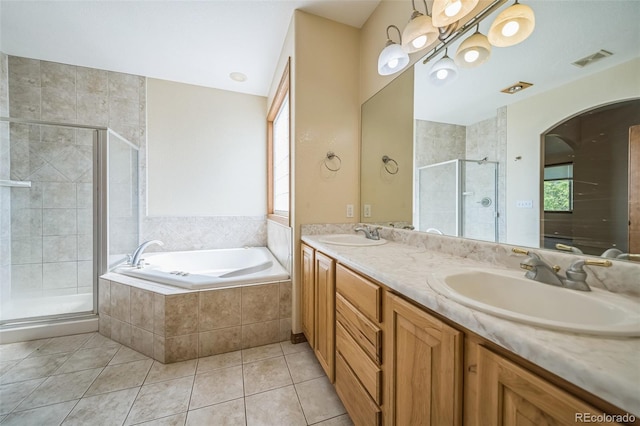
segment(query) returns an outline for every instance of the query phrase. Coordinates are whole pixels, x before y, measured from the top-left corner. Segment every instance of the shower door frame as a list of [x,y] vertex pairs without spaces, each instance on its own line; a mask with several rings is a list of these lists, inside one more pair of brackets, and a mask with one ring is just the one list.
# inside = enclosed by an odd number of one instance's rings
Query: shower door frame
[[[92,193],[93,201],[93,271],[92,275],[93,299],[93,310],[87,311],[29,317],[0,321],[0,329],[9,329],[28,326],[92,318],[96,317],[98,312],[98,286],[99,276],[106,272],[108,245],[108,224],[106,219],[108,211],[108,159],[107,155],[108,149],[108,133],[112,132],[125,141],[121,136],[106,127],[69,123],[54,122],[6,117],[0,117],[0,122],[44,126],[91,130],[93,131],[93,148],[92,152],[93,174],[93,189]],[[136,150],[140,149],[129,142]]]

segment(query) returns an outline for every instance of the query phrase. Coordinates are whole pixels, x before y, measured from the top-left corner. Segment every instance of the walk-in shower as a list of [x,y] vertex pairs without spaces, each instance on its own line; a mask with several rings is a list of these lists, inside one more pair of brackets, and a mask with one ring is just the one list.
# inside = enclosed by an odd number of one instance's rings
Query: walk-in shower
[[498,171],[498,162],[489,161],[486,157],[480,160],[471,160],[457,159],[420,167],[417,172],[416,181],[417,202],[414,221],[420,231],[425,231],[488,241],[498,241],[497,179]]
[[106,271],[109,252],[130,252],[138,244],[138,148],[110,129],[63,123],[52,123],[0,117],[0,328],[4,330],[27,324],[57,321],[96,315],[97,309],[97,277]]

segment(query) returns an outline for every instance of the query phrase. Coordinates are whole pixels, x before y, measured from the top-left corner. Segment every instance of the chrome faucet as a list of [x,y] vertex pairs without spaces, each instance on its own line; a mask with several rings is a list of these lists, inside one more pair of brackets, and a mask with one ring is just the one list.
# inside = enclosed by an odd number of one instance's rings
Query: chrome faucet
[[356,232],[360,231],[364,233],[366,238],[368,239],[375,240],[380,240],[379,230],[383,228],[379,227],[373,227],[373,228],[367,225],[362,225],[364,226],[359,226],[353,229]]
[[137,267],[141,267],[141,260],[140,258],[146,248],[152,244],[156,244],[160,246],[164,246],[163,242],[159,240],[151,240],[143,243],[135,249],[133,253],[127,256],[128,262],[131,266]]
[[523,254],[528,256],[524,261],[519,264],[521,268],[527,270],[525,277],[539,282],[551,285],[558,286],[570,289],[584,291],[592,291],[586,282],[587,274],[583,268],[585,265],[609,267],[612,265],[612,261],[601,259],[579,259],[572,262],[566,273],[566,277],[559,274],[560,266],[551,266],[544,261],[536,254],[527,250],[517,248],[513,248],[512,251],[517,254]]

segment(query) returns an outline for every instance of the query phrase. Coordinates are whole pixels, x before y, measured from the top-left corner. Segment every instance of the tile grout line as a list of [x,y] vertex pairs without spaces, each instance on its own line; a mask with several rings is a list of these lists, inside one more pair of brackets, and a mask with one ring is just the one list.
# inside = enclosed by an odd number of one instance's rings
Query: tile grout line
[[[142,388],[152,368],[155,361],[154,359],[146,374],[144,379],[141,384],[138,388],[138,392],[136,394],[135,398],[133,398],[133,401],[122,423],[122,425],[126,424],[126,422],[131,413],[131,411],[137,399],[140,394]],[[122,347],[126,347],[123,344]],[[120,364],[114,364],[117,365],[122,365]]]

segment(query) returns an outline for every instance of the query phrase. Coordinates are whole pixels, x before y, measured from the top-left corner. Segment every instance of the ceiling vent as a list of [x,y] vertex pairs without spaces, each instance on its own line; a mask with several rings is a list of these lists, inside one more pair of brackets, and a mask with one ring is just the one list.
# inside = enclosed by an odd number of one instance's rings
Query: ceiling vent
[[534,84],[530,83],[520,81],[506,88],[501,90],[502,93],[511,94],[519,93],[521,91],[533,85]]
[[595,62],[602,59],[612,55],[613,53],[603,49],[584,58],[577,60],[571,64],[581,68],[582,68]]

